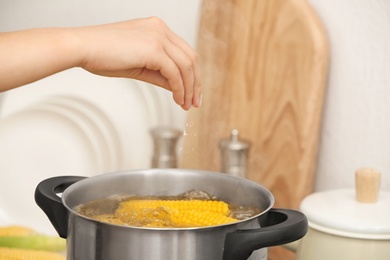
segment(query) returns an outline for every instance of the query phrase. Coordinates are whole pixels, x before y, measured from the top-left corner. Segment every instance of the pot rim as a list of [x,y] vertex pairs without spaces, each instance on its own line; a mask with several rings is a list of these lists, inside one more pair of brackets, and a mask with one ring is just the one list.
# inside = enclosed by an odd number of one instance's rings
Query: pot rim
[[[141,230],[160,231],[182,231],[205,230],[218,228],[238,225],[256,219],[265,214],[274,206],[275,199],[272,193],[267,189],[263,186],[251,180],[244,178],[230,175],[218,172],[208,171],[203,170],[183,169],[161,169],[149,168],[151,169],[132,170],[118,171],[105,173],[86,178],[79,181],[66,188],[62,194],[61,199],[63,205],[68,211],[77,216],[89,221],[96,222],[102,225],[106,225],[121,228]],[[155,172],[157,170],[163,172],[169,171],[182,172],[191,172],[200,175],[209,175],[220,174],[225,178],[229,178],[238,180],[246,182],[248,185],[255,186],[263,191],[267,195],[269,200],[269,204],[267,208],[262,210],[261,212],[249,218],[232,223],[201,227],[173,228],[145,227],[129,226],[105,222],[93,219],[85,216],[77,212],[73,209],[69,207],[65,201],[66,196],[79,186],[86,182],[90,182],[95,179],[108,178],[108,176],[121,175],[130,175],[134,173],[142,173],[147,174]]]

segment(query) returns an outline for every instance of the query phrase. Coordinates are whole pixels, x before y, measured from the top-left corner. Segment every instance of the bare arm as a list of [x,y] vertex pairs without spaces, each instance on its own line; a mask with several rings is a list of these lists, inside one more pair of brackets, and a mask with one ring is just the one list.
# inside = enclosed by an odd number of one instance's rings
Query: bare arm
[[159,19],[154,18],[138,19],[118,23],[86,27],[68,28],[54,28],[36,29],[14,32],[0,33],[0,92],[27,84],[64,70],[75,67],[80,67],[95,74],[104,76],[133,78],[151,83],[172,91],[175,102],[187,110],[192,106],[199,107],[201,102],[201,87],[197,56],[194,50],[182,39],[174,33]]

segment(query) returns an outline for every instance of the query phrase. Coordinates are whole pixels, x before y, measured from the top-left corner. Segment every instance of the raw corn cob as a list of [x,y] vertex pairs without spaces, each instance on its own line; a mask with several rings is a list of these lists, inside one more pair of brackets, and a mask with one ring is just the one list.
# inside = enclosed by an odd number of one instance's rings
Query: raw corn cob
[[26,227],[22,226],[12,225],[13,226],[8,226],[0,227],[0,237],[5,236],[25,236],[35,234],[35,232],[33,229]]
[[26,236],[4,236],[0,237],[0,247],[18,248],[31,249],[39,250],[54,251],[60,251],[65,250],[66,246],[66,240],[59,237],[42,235],[38,234]]
[[11,248],[0,247],[0,259],[3,260],[66,260],[65,256],[55,253],[36,250],[21,249]]
[[66,240],[56,236],[48,236],[40,234],[30,228],[21,226],[7,226],[3,227],[0,227],[0,247],[16,248],[33,249],[37,250],[56,251],[61,251],[65,250],[66,246]]
[[138,226],[157,227],[198,227],[225,224],[238,221],[236,219],[229,217],[230,212],[228,204],[222,201],[202,200],[129,200],[121,203],[115,213],[115,217],[123,221],[125,224]]

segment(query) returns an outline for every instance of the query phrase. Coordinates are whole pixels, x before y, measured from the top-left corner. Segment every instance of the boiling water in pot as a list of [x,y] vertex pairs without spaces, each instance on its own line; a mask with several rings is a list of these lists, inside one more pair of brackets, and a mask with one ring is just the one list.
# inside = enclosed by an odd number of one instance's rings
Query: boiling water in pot
[[138,196],[116,195],[82,204],[76,207],[75,211],[82,215],[99,221],[122,225],[144,227],[180,228],[208,226],[218,225],[231,223],[246,219],[259,214],[260,210],[256,207],[251,207],[229,204],[206,192],[198,190],[193,190],[174,196]]

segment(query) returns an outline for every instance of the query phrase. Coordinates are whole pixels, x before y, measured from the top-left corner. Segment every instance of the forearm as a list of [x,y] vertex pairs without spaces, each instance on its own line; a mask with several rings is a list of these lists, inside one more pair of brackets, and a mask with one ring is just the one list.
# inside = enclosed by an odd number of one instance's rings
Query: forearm
[[78,40],[72,32],[72,29],[56,28],[48,28],[46,29],[36,29],[5,33],[0,33],[0,92],[24,85],[64,70],[81,65],[83,57],[83,53],[79,47]]
[[0,33],[0,92],[27,84],[64,70],[75,67],[80,67],[90,72],[101,76],[130,78],[144,81],[164,88],[172,92],[174,100],[187,111],[192,106],[199,107],[201,100],[201,83],[196,52],[182,39],[168,28],[158,17],[132,20],[110,24],[83,27],[35,29],[8,33]]

